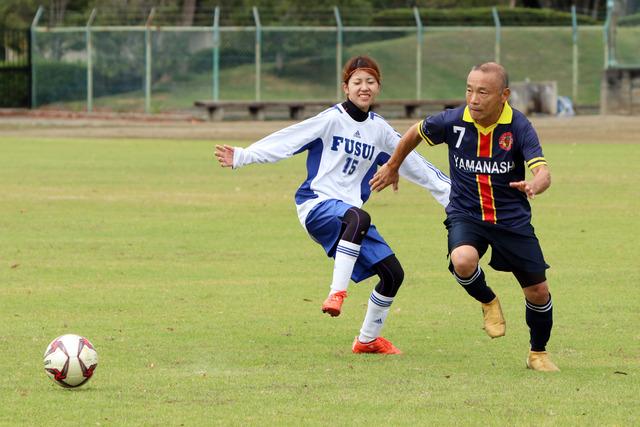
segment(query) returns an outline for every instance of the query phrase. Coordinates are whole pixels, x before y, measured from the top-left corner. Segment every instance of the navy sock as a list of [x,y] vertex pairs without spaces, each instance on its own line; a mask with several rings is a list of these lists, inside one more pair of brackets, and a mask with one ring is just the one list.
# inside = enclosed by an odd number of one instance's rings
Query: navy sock
[[532,351],[545,351],[548,340],[549,340],[553,323],[552,302],[550,295],[548,302],[542,305],[536,305],[525,299],[526,309],[526,322],[530,329],[530,342]]
[[485,304],[490,302],[496,297],[490,287],[487,286],[484,273],[479,265],[475,271],[469,278],[461,278],[454,270],[453,274],[457,281],[466,291],[470,295],[477,300]]

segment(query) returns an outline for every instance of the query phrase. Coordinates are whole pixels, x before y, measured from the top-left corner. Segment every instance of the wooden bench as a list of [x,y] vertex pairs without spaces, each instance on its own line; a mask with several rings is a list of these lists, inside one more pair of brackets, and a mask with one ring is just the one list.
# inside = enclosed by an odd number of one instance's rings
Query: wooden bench
[[[224,109],[247,109],[252,120],[265,120],[265,110],[276,107],[288,109],[290,118],[294,120],[300,120],[303,116],[306,107],[323,107],[328,108],[338,103],[334,100],[309,100],[307,101],[195,101],[194,105],[199,108],[203,108],[207,110],[209,119],[213,121],[218,121],[224,119]],[[421,107],[430,107],[439,109],[443,109],[456,107],[465,103],[464,99],[447,99],[443,100],[384,100],[376,102],[371,109],[376,110],[382,107],[391,107],[395,106],[404,107],[404,116],[407,118],[413,118],[419,115]]]
[[467,102],[463,99],[430,100],[424,99],[422,100],[385,100],[376,102],[373,106],[373,110],[379,109],[380,107],[399,106],[404,106],[405,118],[414,118],[420,115],[420,111],[422,107],[429,107],[441,110],[449,108],[454,108],[464,104]]
[[224,119],[224,112],[225,108],[236,109],[247,109],[250,115],[253,120],[265,120],[265,109],[275,107],[288,108],[290,118],[296,120],[301,119],[306,107],[329,107],[335,104],[335,101],[197,101],[193,104],[197,107],[204,108],[208,111],[209,119],[213,121],[218,121]]

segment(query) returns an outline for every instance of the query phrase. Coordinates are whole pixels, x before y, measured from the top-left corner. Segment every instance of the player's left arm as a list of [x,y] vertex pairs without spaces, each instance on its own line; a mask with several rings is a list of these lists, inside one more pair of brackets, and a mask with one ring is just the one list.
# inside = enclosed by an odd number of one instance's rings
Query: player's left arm
[[399,170],[406,157],[417,147],[421,139],[417,129],[417,124],[410,127],[408,131],[399,139],[388,161],[377,170],[369,183],[371,190],[377,192],[381,191],[391,184],[395,192],[398,190]]
[[415,150],[409,153],[399,169],[400,176],[428,190],[431,194],[439,203],[445,207],[448,205],[451,186],[451,180],[441,171],[416,151]]
[[540,194],[550,187],[551,183],[551,177],[547,162],[543,154],[541,146],[536,132],[530,122],[526,121],[521,128],[522,140],[521,150],[526,164],[533,174],[533,178],[528,181],[524,180],[509,183],[510,187],[517,189],[526,194],[529,199],[533,199],[535,195]]
[[[445,124],[444,113],[440,113],[434,116],[430,116],[410,127],[401,138],[389,125],[389,137],[385,140],[392,152],[388,161],[377,171],[369,182],[372,191],[380,191],[389,185],[393,185],[393,189],[397,191],[398,187],[399,171],[405,160],[423,140],[431,146],[444,142],[444,132]],[[445,205],[448,203],[448,188],[443,188],[441,183],[439,183],[440,188],[430,188],[423,184],[430,191],[433,189],[436,193],[431,192],[437,200]],[[426,176],[432,176],[433,174],[429,172]],[[449,181],[446,177],[444,181]],[[445,184],[450,187],[449,183]]]
[[550,187],[551,183],[551,175],[548,166],[545,164],[539,166],[532,170],[533,178],[529,181],[524,180],[522,181],[510,182],[510,187],[515,188],[526,194],[529,199],[533,199],[535,195],[540,194]]

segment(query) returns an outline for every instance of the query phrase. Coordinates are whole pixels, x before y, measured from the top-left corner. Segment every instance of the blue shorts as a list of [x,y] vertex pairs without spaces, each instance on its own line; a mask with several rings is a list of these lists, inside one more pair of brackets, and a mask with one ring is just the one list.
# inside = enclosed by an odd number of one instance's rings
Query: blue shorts
[[[336,248],[343,231],[342,219],[346,211],[353,206],[339,200],[329,199],[314,207],[306,218],[305,225],[308,232],[313,239],[323,247],[328,257],[335,257]],[[366,279],[376,274],[373,269],[374,265],[393,254],[392,250],[377,230],[375,226],[371,224],[361,244],[360,253],[355,265],[351,278],[356,283]]]
[[534,273],[533,277],[544,277],[544,272],[549,266],[545,261],[538,239],[531,224],[522,227],[508,228],[459,216],[449,216],[444,223],[448,231],[448,250],[450,254],[453,249],[462,245],[470,245],[477,249],[480,257],[484,255],[490,245],[492,249],[491,259],[489,265],[496,270],[516,273],[517,278],[520,273]]

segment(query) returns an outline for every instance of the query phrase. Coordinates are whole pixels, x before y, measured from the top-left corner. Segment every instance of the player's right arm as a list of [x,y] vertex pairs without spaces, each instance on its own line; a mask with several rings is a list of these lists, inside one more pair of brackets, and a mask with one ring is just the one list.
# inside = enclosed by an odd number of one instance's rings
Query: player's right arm
[[248,148],[234,147],[226,145],[217,145],[215,149],[215,156],[222,167],[231,167],[235,169],[247,165],[255,163],[273,163],[292,156],[304,150],[307,144],[323,136],[331,124],[331,112],[325,112],[271,134],[252,144]]
[[392,184],[395,192],[398,188],[399,172],[400,166],[405,159],[419,144],[422,139],[417,128],[423,122],[419,122],[409,128],[406,133],[402,136],[389,160],[381,167],[377,171],[369,182],[372,191],[380,191]]
[[235,148],[231,146],[225,145],[215,145],[215,156],[222,167],[233,167],[233,159]]

